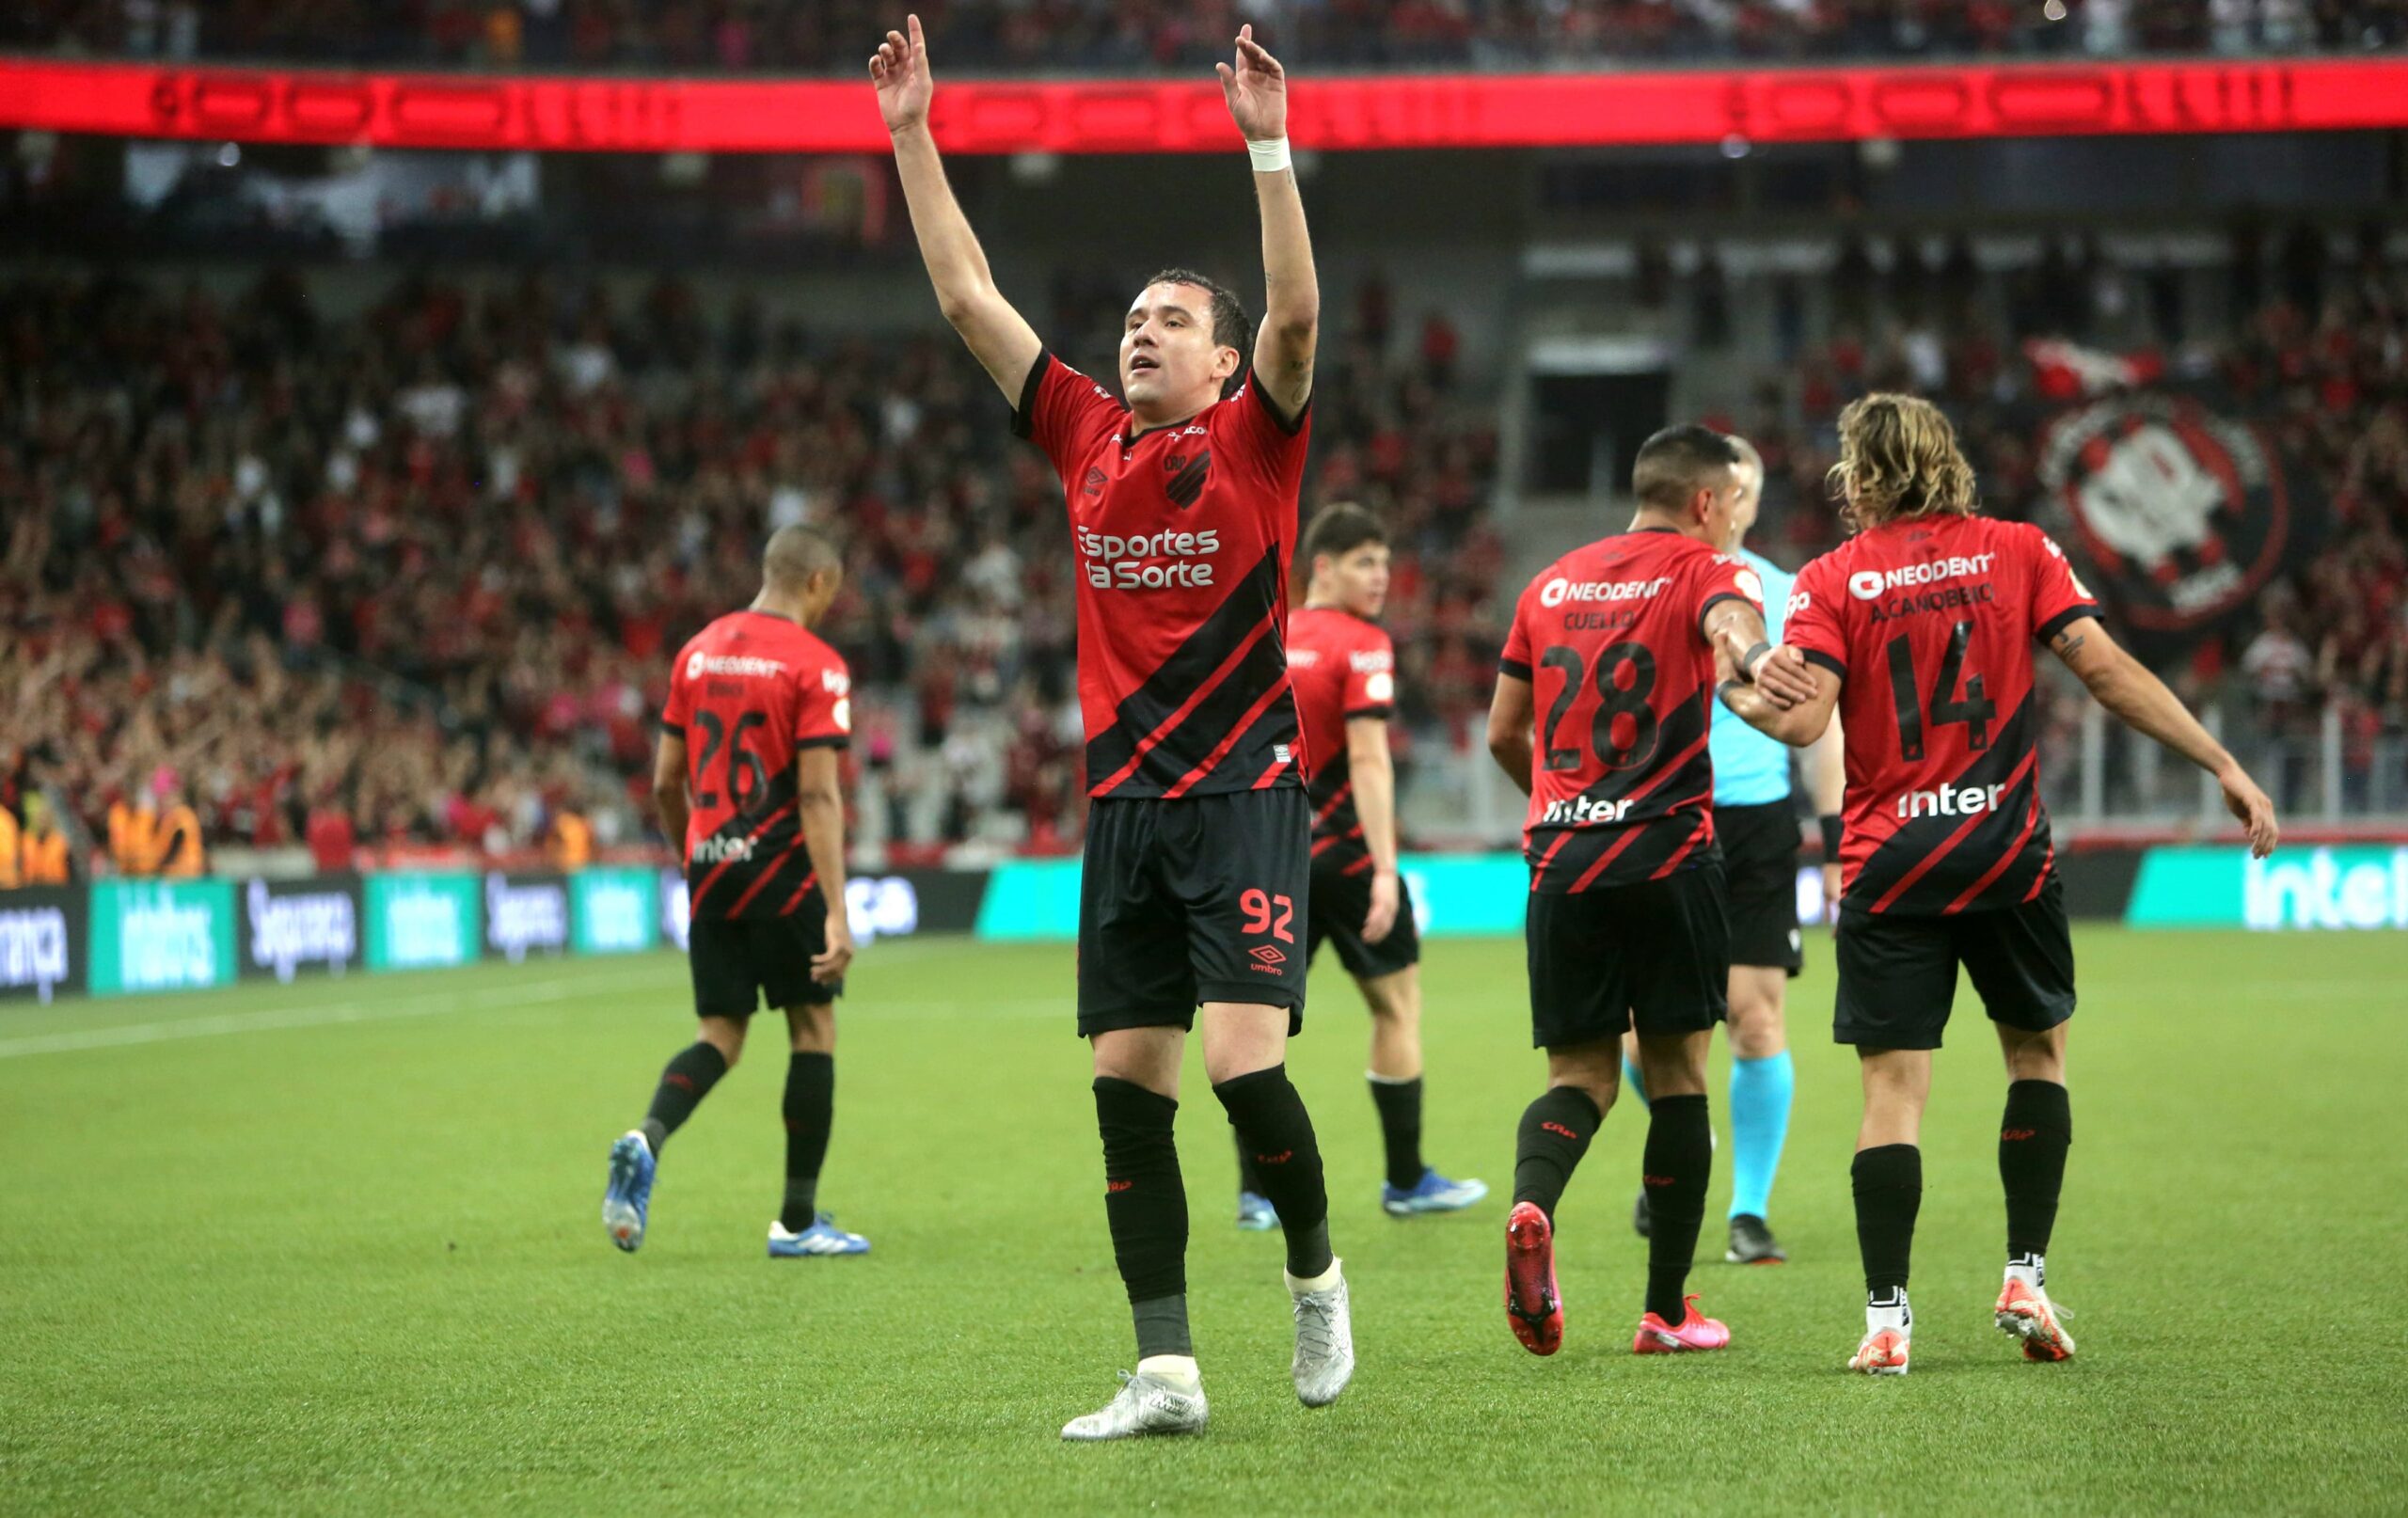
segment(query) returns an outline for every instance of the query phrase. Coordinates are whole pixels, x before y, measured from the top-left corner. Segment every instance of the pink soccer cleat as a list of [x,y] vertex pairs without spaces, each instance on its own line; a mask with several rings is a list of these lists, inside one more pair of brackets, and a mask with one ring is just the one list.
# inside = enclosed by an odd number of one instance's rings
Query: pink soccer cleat
[[1640,1354],[1657,1354],[1719,1350],[1730,1345],[1731,1332],[1723,1322],[1703,1315],[1698,1306],[1698,1296],[1692,1293],[1684,1299],[1687,1309],[1685,1319],[1678,1326],[1670,1325],[1653,1310],[1644,1315],[1634,1340],[1633,1352]]

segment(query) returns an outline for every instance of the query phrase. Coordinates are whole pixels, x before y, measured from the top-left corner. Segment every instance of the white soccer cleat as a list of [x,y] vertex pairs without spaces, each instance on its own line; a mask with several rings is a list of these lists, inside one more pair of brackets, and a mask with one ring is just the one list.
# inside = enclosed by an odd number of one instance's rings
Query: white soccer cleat
[[1325,1406],[1335,1401],[1350,1383],[1356,1364],[1352,1338],[1349,1292],[1339,1261],[1335,1260],[1323,1279],[1328,1283],[1317,1289],[1298,1289],[1302,1284],[1292,1274],[1287,1277],[1293,1304],[1296,1343],[1291,1370],[1299,1399],[1307,1407]]
[[1884,1327],[1868,1331],[1859,1348],[1847,1364],[1851,1371],[1879,1375],[1905,1375],[1909,1372],[1909,1339],[1906,1330]]
[[1995,1308],[1995,1321],[2000,1330],[2020,1340],[2024,1357],[2035,1362],[2060,1362],[2073,1357],[2076,1344],[2060,1320],[2070,1311],[2051,1302],[2044,1288],[2009,1277],[2004,1284]]
[[1123,1384],[1112,1402],[1100,1411],[1070,1420],[1060,1432],[1065,1441],[1094,1442],[1149,1435],[1201,1432],[1208,1420],[1208,1405],[1199,1384],[1186,1390],[1164,1379],[1141,1371],[1118,1373]]

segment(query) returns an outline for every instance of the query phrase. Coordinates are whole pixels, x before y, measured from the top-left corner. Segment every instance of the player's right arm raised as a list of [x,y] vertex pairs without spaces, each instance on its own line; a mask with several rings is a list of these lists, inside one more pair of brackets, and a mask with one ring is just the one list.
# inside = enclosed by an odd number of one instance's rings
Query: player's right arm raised
[[996,288],[986,256],[950,188],[927,120],[934,87],[919,17],[907,17],[908,35],[891,31],[867,64],[882,117],[889,131],[911,222],[943,312],[1009,402],[1018,403],[1043,346],[1034,330]]
[[2235,758],[2206,730],[2163,682],[2117,645],[2095,618],[2082,617],[2062,627],[2052,641],[2052,650],[2082,680],[2096,699],[2128,725],[2194,762],[2217,779],[2229,812],[2246,828],[2254,856],[2263,859],[2274,849],[2279,833],[2272,801]]

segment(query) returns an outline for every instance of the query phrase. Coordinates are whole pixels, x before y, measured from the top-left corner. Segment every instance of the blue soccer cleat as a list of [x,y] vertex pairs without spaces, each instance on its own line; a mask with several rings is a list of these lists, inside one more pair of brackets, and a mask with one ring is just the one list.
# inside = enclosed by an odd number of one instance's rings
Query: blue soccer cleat
[[796,1232],[787,1231],[781,1221],[771,1221],[768,1238],[768,1254],[770,1258],[798,1258],[867,1254],[872,1247],[865,1237],[836,1228],[830,1214],[821,1211],[808,1228]]
[[614,1244],[624,1252],[634,1253],[643,1241],[648,1213],[648,1203],[657,1172],[657,1161],[642,1131],[631,1131],[615,1143],[610,1150],[609,1180],[602,1207],[602,1220]]
[[1275,1210],[1268,1198],[1259,1194],[1242,1191],[1239,1194],[1236,1225],[1243,1231],[1268,1231],[1279,1225]]
[[1383,1183],[1381,1206],[1390,1216],[1399,1217],[1465,1210],[1486,1197],[1489,1189],[1481,1179],[1451,1180],[1426,1166],[1418,1183],[1408,1190]]

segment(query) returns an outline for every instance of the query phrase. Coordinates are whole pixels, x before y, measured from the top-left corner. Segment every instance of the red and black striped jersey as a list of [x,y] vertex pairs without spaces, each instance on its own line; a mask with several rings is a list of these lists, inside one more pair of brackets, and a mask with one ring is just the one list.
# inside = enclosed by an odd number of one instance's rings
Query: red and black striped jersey
[[1707,748],[1716,667],[1703,619],[1714,604],[1736,597],[1761,609],[1762,582],[1740,560],[1667,528],[1649,528],[1592,543],[1566,555],[1538,576],[1520,596],[1501,663],[1503,673],[1532,682],[1537,721],[1531,796],[1524,840],[1534,893],[1566,893],[1663,878],[1712,857],[1712,765]]
[[1252,374],[1240,390],[1182,423],[1132,435],[1132,413],[1094,381],[1043,353],[1032,372],[1014,417],[1014,430],[1045,449],[1063,482],[1077,561],[1077,636],[1088,793],[1095,797],[1173,798],[1302,784],[1304,755],[1286,657],[1289,576],[1309,418],[1281,419]]
[[1953,514],[1900,520],[1867,530],[1807,565],[1794,583],[1783,637],[1811,661],[1840,676],[1846,779],[1843,905],[1864,911],[1926,916],[2010,906],[2037,896],[2052,870],[2052,846],[2038,781],[2033,645],[2099,609],[2053,541],[2031,525]]
[[1311,851],[1318,865],[1334,865],[1348,874],[1359,874],[1372,867],[1356,808],[1351,773],[1347,724],[1354,718],[1389,718],[1394,703],[1394,653],[1389,636],[1377,625],[1340,609],[1307,606],[1291,614],[1288,658],[1307,751],[1311,757],[1308,793],[1315,810]]
[[784,916],[820,900],[799,814],[798,757],[806,747],[848,745],[851,724],[848,672],[843,658],[813,633],[786,617],[748,609],[718,618],[681,649],[673,668],[661,724],[686,740],[689,815],[685,850],[691,915],[726,918]]

